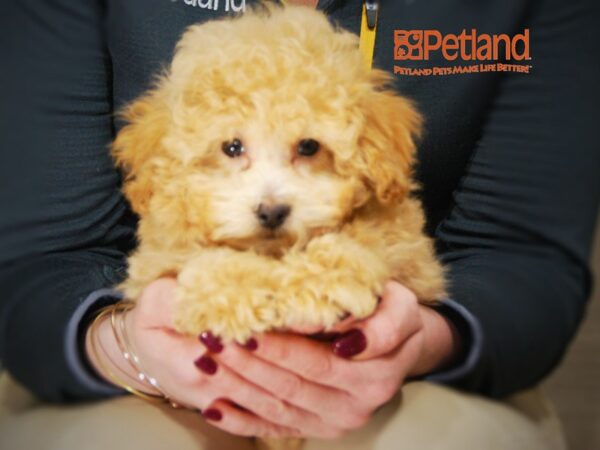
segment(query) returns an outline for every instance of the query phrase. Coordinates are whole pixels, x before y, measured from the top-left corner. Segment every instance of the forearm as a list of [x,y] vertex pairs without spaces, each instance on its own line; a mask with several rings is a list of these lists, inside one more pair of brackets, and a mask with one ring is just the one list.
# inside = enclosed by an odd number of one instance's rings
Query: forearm
[[[87,313],[116,300],[109,297],[93,298],[90,293],[112,285],[116,279],[115,270],[121,265],[117,261],[81,251],[56,255],[39,256],[19,265],[11,270],[5,269],[0,274],[3,296],[0,306],[0,356],[6,369],[18,380],[39,397],[52,401],[69,401],[114,395],[115,391],[92,373],[81,359],[79,343],[81,324],[85,322]],[[115,273],[115,279],[108,279],[106,274]]]
[[469,372],[451,382],[454,386],[496,397],[502,397],[531,386],[540,381],[560,360],[581,319],[589,287],[589,275],[583,266],[579,267],[558,256],[541,258],[532,255],[506,254],[499,253],[469,258],[451,266],[450,271],[452,296],[466,307],[478,320],[486,334],[480,357]]

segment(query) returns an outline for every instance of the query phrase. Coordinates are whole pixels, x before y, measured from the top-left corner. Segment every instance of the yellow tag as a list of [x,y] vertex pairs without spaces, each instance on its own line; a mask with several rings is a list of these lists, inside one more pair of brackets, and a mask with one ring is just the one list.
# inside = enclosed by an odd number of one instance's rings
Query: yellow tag
[[369,69],[372,67],[376,34],[377,30],[377,21],[375,21],[375,25],[373,28],[369,28],[367,19],[366,2],[363,2],[359,48],[362,54],[365,63]]

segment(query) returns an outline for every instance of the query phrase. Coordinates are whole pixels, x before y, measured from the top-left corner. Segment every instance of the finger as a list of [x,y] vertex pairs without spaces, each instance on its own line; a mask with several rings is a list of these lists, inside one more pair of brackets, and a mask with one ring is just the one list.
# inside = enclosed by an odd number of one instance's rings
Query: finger
[[385,287],[380,304],[374,314],[370,317],[355,323],[351,330],[347,331],[336,339],[332,344],[333,352],[339,357],[357,360],[367,360],[390,353],[422,327],[417,299],[412,292],[397,282],[388,282]]
[[203,415],[208,423],[224,431],[240,436],[253,437],[253,436],[262,437],[281,438],[295,436],[299,436],[299,430],[275,424],[234,406],[226,400],[219,399],[215,401],[207,408],[203,411]]
[[[347,423],[357,421],[362,418],[354,417],[352,401],[354,400],[347,392],[337,388],[326,387],[306,380],[294,373],[271,364],[236,346],[227,346],[223,352],[218,355],[218,360],[247,381],[259,386],[271,394],[287,403],[309,412],[318,417],[321,422],[336,426],[342,426]],[[338,411],[332,415],[331,411]]]
[[349,313],[339,321],[330,327],[326,329],[322,326],[318,325],[296,325],[287,327],[277,331],[285,332],[286,331],[293,332],[298,334],[313,335],[313,334],[326,335],[339,333],[348,330],[357,319]]
[[[218,398],[227,398],[233,401],[265,419],[283,426],[303,425],[306,431],[318,431],[323,424],[316,415],[287,404],[263,389],[242,378],[226,366],[218,362],[215,355],[205,352],[198,339],[192,337],[164,333],[158,345],[162,350],[157,355],[148,354],[148,359],[153,361],[154,375],[158,380],[161,387],[173,400],[180,404],[203,410]],[[155,359],[160,355],[160,360]]]
[[263,419],[281,426],[298,429],[307,435],[320,436],[326,432],[327,425],[323,422],[319,416],[287,403],[258,386],[242,378],[226,366],[219,368],[220,374],[216,377],[215,384],[208,388],[218,398],[227,398]]
[[188,338],[180,340],[179,349],[169,356],[170,367],[176,367],[181,382],[176,384],[174,390],[179,398],[183,398],[202,411],[209,404],[220,398],[225,398],[232,401],[268,421],[282,426],[300,428],[304,432],[319,436],[324,430],[324,423],[317,415],[287,403],[237,374],[220,361],[216,355],[200,351],[200,344],[197,340],[192,346]]
[[253,355],[273,365],[294,373],[304,379],[326,387],[340,389],[346,391],[355,388],[356,384],[367,378],[372,379],[378,375],[370,372],[367,362],[352,362],[346,361],[334,355],[329,344],[323,343],[306,337],[289,334],[267,333],[255,337],[257,345]]

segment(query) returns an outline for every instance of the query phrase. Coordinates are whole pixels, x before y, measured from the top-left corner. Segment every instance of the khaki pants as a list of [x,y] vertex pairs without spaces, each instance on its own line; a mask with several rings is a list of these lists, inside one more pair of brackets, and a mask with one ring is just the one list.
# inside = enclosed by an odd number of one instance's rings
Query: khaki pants
[[[513,397],[505,403],[494,402],[423,382],[415,382],[405,386],[400,394],[376,413],[368,425],[336,441],[307,440],[304,450],[547,450],[565,450],[560,426],[553,411],[537,389]],[[74,406],[49,405],[39,402],[5,374],[0,376],[0,450],[7,450],[229,450],[254,450],[253,441],[226,434],[209,425],[196,413],[151,405],[132,397],[126,397]]]

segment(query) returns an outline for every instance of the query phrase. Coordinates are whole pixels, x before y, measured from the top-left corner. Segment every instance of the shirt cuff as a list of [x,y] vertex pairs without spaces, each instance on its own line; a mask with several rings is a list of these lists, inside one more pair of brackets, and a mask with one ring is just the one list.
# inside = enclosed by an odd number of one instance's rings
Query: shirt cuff
[[83,325],[88,323],[91,316],[94,312],[105,306],[118,302],[123,297],[120,293],[111,289],[100,289],[91,293],[77,308],[67,324],[65,335],[64,346],[67,364],[74,377],[86,388],[90,391],[102,396],[112,396],[123,394],[123,390],[115,387],[107,382],[102,380],[94,373],[92,369],[86,361],[82,351]]
[[484,343],[484,334],[479,320],[468,310],[462,305],[450,299],[446,299],[431,307],[452,322],[461,338],[463,349],[462,356],[458,362],[451,367],[430,374],[423,379],[427,381],[443,384],[454,384],[471,374],[477,366],[482,356]]

